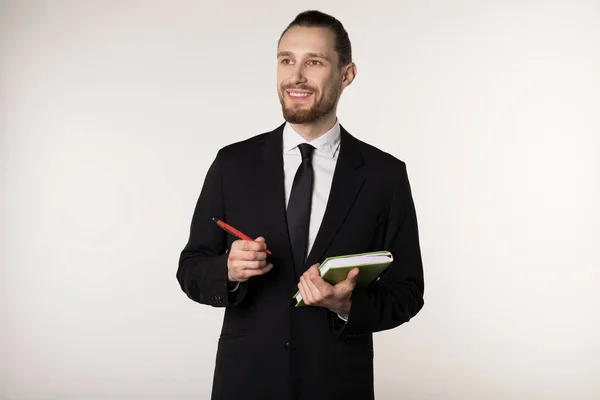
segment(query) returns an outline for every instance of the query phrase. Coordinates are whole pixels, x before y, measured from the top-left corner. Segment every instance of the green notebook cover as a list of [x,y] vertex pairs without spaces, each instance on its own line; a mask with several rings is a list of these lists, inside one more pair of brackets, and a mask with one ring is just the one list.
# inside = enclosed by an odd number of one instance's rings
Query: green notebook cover
[[[333,285],[345,280],[348,274],[352,269],[356,268],[360,269],[357,279],[356,287],[362,287],[366,286],[375,280],[393,261],[393,257],[391,253],[385,250],[374,252],[328,257],[320,264],[319,269],[321,277],[326,281]],[[296,307],[306,306],[299,291],[292,297],[296,300]]]

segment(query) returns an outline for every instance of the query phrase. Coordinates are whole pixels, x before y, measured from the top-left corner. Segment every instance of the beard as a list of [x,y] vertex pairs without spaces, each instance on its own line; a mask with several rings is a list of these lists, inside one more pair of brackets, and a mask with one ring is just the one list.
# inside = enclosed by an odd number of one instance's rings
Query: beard
[[[305,86],[296,87],[288,86],[280,89],[279,96],[284,118],[287,122],[294,124],[302,124],[315,122],[331,112],[335,107],[340,91],[339,87],[332,87],[330,91],[321,97],[317,98],[318,91],[311,87]],[[302,105],[294,104],[286,104],[286,90],[291,88],[311,91],[315,100],[311,106],[307,108],[303,108]]]

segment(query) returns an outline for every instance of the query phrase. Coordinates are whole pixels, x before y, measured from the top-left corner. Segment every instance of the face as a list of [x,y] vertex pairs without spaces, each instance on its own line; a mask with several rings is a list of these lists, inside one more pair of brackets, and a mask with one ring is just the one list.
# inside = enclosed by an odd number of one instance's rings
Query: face
[[335,112],[338,100],[345,85],[337,54],[334,47],[335,43],[335,34],[326,28],[304,27],[294,26],[288,30],[281,39],[278,49],[278,62],[277,73],[279,98],[281,103],[284,117],[289,123],[302,124],[314,122]]

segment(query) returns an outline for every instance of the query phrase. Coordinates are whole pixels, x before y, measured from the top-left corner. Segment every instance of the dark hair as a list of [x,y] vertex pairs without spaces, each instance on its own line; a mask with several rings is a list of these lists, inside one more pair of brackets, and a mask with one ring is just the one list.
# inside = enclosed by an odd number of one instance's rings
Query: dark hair
[[293,21],[286,28],[281,35],[279,41],[290,28],[294,26],[309,27],[318,27],[331,29],[335,36],[335,49],[338,55],[340,66],[342,66],[352,62],[351,45],[347,32],[340,21],[332,16],[316,10],[308,10],[297,15]]

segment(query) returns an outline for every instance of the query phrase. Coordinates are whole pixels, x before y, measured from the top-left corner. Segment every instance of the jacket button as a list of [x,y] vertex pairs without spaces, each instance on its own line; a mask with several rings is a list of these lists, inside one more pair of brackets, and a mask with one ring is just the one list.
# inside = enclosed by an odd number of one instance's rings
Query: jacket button
[[290,343],[288,342],[286,342],[284,346],[285,350],[288,351],[290,346]]

